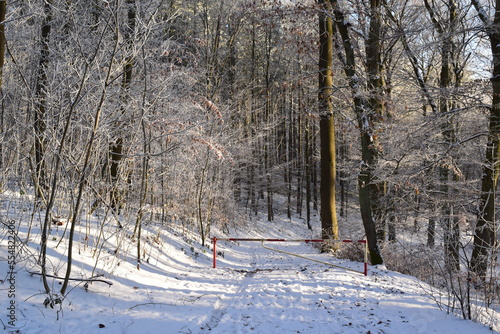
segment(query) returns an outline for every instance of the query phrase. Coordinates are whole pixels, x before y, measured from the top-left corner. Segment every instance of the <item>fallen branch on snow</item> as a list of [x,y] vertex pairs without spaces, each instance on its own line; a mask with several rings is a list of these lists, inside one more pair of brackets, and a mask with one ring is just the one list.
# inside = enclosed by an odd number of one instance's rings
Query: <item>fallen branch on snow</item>
[[[101,282],[109,285],[110,286],[114,284],[112,282],[100,279],[99,279],[92,278],[88,279],[70,278],[67,280],[86,282]],[[63,280],[66,278],[62,277],[46,274],[47,277]],[[29,272],[29,274],[33,275],[37,275],[42,276],[42,274],[41,273],[33,272]]]

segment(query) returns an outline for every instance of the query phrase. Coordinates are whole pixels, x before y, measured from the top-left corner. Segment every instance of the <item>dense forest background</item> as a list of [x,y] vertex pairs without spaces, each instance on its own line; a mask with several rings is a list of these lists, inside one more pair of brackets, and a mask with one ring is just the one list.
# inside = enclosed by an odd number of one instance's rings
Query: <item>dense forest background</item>
[[[209,245],[211,227],[224,231],[264,210],[271,225],[276,214],[303,217],[305,225],[321,216],[321,120],[328,116],[335,131],[329,142],[335,158],[335,203],[339,229],[363,237],[371,223],[376,231],[376,245],[387,265],[401,271],[430,279],[451,289],[462,302],[477,288],[489,304],[498,299],[496,185],[498,179],[500,118],[496,74],[500,75],[499,24],[492,1],[462,0],[330,0],[316,1],[184,0],[28,0],[24,1],[0,1],[0,180],[3,193],[33,194],[32,221],[40,217],[41,268],[45,269],[44,255],[53,222],[67,220],[71,245],[73,229],[83,215],[99,214],[106,218],[115,217],[119,225],[129,223],[138,244],[137,258],[140,263],[141,227],[151,221],[182,227],[185,233],[195,233],[203,245]],[[332,57],[326,74],[320,54],[326,32]],[[369,222],[361,212],[364,189],[369,189]],[[322,94],[327,94],[328,110],[322,109]],[[326,76],[330,79],[327,88],[318,86]],[[409,235],[418,235],[410,246],[406,241]],[[465,316],[470,318],[472,310],[462,307]]]

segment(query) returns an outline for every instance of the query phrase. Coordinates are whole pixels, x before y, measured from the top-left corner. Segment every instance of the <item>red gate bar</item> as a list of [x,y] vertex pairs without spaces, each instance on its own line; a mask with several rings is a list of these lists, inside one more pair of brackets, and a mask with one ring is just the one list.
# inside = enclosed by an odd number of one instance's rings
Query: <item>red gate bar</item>
[[269,239],[247,238],[222,238],[212,237],[213,249],[213,268],[216,268],[216,259],[217,253],[216,248],[217,240],[224,241],[258,241],[265,242],[263,241],[270,242],[307,242],[305,243],[314,242],[319,242],[332,241],[348,243],[356,242],[365,244],[364,269],[363,273],[366,277],[368,273],[367,252],[367,240],[358,240],[356,241],[348,239],[341,240],[323,239]]

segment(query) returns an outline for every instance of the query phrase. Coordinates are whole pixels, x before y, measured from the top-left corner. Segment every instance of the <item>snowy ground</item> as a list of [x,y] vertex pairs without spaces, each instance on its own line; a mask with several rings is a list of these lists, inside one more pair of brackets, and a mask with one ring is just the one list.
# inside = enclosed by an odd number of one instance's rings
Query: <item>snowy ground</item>
[[[368,277],[351,271],[271,251],[256,242],[218,242],[218,250],[225,255],[218,257],[217,269],[213,269],[210,250],[157,226],[147,226],[144,235],[150,242],[143,245],[149,261],[141,264],[140,271],[135,267],[133,243],[127,248],[126,234],[109,223],[103,231],[104,246],[95,248],[85,236],[91,235],[92,240],[99,235],[97,225],[88,224],[78,227],[77,253],[72,277],[85,278],[99,274],[114,285],[97,282],[86,286],[80,282],[74,282],[62,305],[42,306],[46,296],[39,276],[31,275],[27,271],[39,271],[34,264],[35,257],[18,246],[15,280],[15,298],[8,297],[10,283],[7,276],[8,240],[6,232],[0,232],[0,332],[33,334],[38,333],[198,333],[202,334],[213,333],[395,333],[492,333],[487,327],[446,314],[423,291],[424,284],[413,278],[379,268],[370,267]],[[278,220],[274,223],[261,222],[251,233],[242,228],[238,231],[232,231],[231,237],[296,238],[312,237],[302,222]],[[299,243],[266,243],[266,245],[356,270],[363,271],[363,264],[335,259],[331,255],[319,254],[314,245]],[[50,262],[52,274],[64,276],[64,242],[57,246],[63,229],[52,232],[56,237],[50,240]],[[15,327],[9,326],[9,304],[15,300]],[[50,279],[54,295],[60,292],[60,280]],[[33,239],[29,246],[29,251],[36,254],[37,240]],[[18,231],[23,240],[28,230],[23,224]],[[121,242],[123,251],[113,252],[114,245]]]

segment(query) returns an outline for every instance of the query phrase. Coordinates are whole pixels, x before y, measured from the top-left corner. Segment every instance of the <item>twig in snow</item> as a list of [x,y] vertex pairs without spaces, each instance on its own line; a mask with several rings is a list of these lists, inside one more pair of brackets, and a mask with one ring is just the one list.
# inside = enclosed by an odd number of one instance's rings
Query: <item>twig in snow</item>
[[[109,285],[109,286],[113,285],[113,283],[105,280],[92,278],[88,279],[73,278],[69,278],[68,280],[86,282],[101,282]],[[46,274],[47,277],[63,280],[66,278],[62,277],[51,275]],[[33,272],[29,272],[29,274],[33,275],[37,275],[41,276],[42,275],[41,273]]]
[[175,305],[174,305],[166,303],[160,303],[151,302],[147,303],[144,303],[135,305],[129,308],[129,310],[131,310],[137,307],[149,305],[163,305],[170,306],[174,306],[178,307]]

